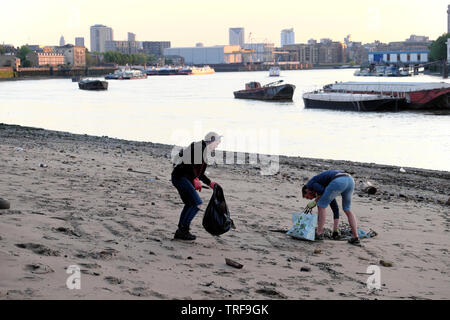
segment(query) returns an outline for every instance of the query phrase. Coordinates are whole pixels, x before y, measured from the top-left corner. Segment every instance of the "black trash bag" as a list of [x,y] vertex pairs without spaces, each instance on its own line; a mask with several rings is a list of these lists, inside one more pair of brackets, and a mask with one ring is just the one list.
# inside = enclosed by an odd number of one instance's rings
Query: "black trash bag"
[[235,229],[233,221],[230,217],[230,213],[226,204],[224,196],[223,190],[217,183],[214,187],[213,194],[205,211],[202,224],[206,231],[213,235],[217,236],[227,232],[232,228]]

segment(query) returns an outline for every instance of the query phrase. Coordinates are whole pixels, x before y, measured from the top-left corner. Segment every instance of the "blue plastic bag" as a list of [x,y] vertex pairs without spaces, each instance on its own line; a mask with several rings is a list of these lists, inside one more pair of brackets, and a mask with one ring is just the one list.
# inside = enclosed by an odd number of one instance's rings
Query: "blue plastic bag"
[[292,237],[299,239],[314,241],[315,239],[315,230],[317,226],[318,216],[319,215],[310,213],[308,214],[303,212],[299,213],[300,212],[295,212],[292,216],[293,225],[289,231],[286,234]]

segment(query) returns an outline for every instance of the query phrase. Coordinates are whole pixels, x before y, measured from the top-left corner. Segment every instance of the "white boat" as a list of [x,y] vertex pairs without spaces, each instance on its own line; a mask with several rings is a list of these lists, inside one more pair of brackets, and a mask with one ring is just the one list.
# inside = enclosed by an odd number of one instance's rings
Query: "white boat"
[[271,67],[269,70],[269,76],[280,76],[280,68],[278,67]]

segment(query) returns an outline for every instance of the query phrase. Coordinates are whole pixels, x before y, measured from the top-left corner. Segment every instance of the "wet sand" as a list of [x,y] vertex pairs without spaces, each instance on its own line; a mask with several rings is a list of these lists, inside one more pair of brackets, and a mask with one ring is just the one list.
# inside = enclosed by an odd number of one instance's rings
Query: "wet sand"
[[[268,176],[260,175],[260,165],[228,165],[208,166],[207,175],[222,185],[231,214],[237,228],[219,237],[210,236],[201,225],[203,211],[193,220],[191,232],[197,235],[195,243],[172,240],[182,206],[179,196],[169,180],[172,167],[170,161],[171,146],[73,134],[0,124],[0,196],[11,202],[10,210],[0,210],[0,299],[429,299],[450,299],[449,208],[450,172],[406,168],[401,173],[398,167],[342,161],[280,157],[280,173]],[[352,246],[343,241],[307,242],[293,239],[278,231],[291,228],[291,214],[302,209],[308,202],[300,197],[300,188],[311,176],[330,168],[344,169],[354,176],[356,184],[352,207],[362,230],[376,230],[377,237],[362,240],[363,247]],[[368,275],[364,274],[370,264],[381,267],[381,290],[369,290],[366,285]],[[66,269],[73,264],[81,267],[81,289],[68,290]],[[371,181],[379,190],[371,196],[362,190],[364,181]],[[224,258],[230,258],[244,265],[240,270],[227,265]],[[212,191],[204,189],[200,194],[206,207]],[[332,226],[332,213],[328,208],[327,227]],[[342,216],[341,223],[346,223],[346,217]]]

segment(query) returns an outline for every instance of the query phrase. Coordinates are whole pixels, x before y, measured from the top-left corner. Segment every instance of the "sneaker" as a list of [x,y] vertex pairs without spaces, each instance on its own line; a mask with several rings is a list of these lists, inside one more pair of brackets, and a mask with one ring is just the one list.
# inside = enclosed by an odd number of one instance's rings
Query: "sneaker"
[[333,231],[332,235],[332,239],[335,240],[340,240],[341,238],[341,236],[338,231]]
[[354,238],[352,236],[352,238],[348,240],[348,244],[349,243],[353,245],[360,245],[360,241],[358,237]]
[[324,238],[323,234],[320,234],[320,235],[316,233],[315,234],[315,241],[323,241],[324,239]]
[[190,233],[189,230],[183,230],[177,229],[176,233],[175,231],[174,239],[186,240],[190,240],[191,241],[196,239],[196,236]]

